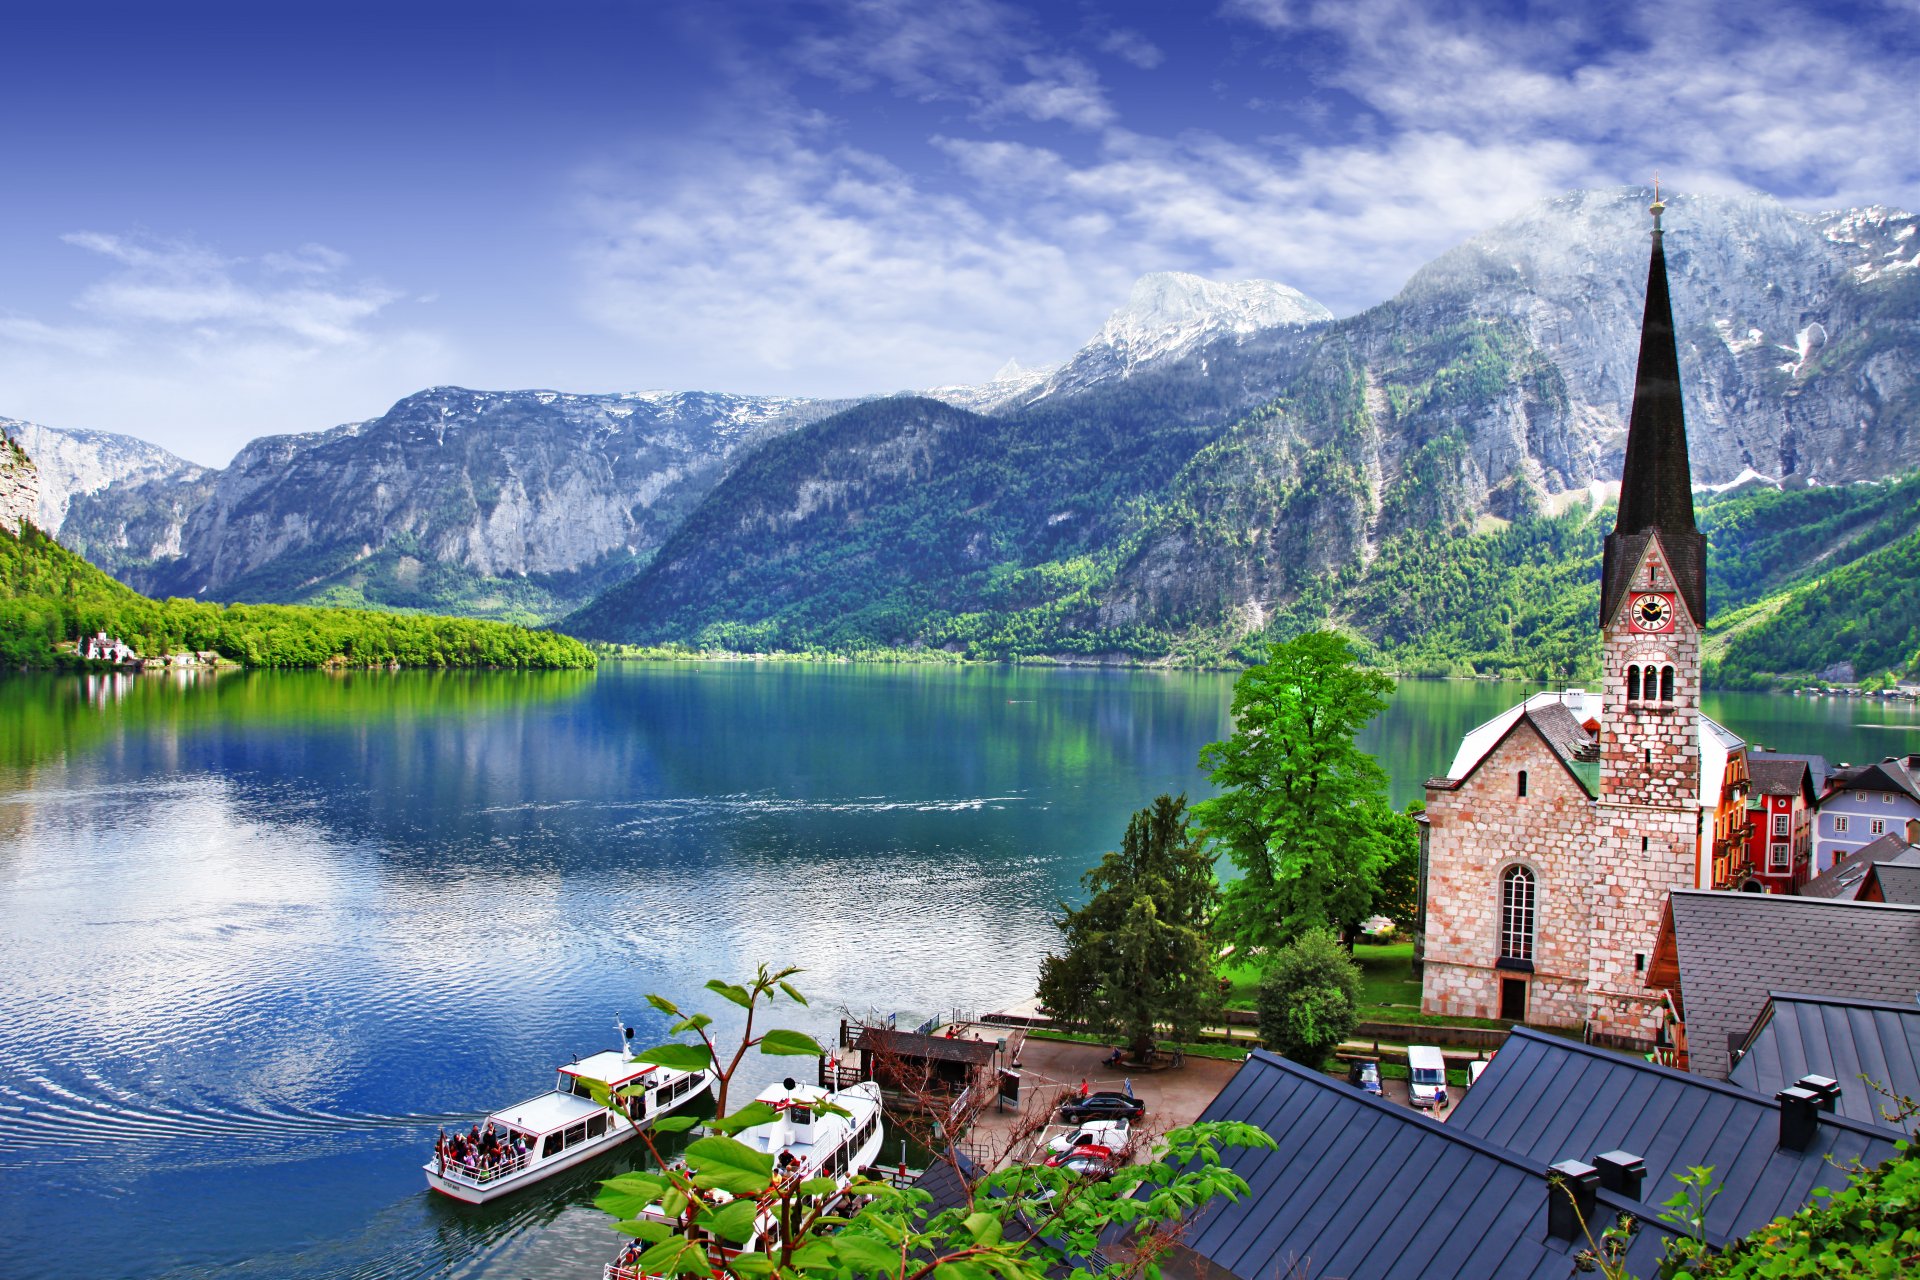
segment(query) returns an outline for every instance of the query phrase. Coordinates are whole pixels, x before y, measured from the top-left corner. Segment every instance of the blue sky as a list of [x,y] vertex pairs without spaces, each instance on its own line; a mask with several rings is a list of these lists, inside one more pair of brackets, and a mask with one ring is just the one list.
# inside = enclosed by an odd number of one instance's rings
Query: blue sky
[[223,463],[245,439],[373,416],[406,393],[433,384],[603,391],[660,388],[847,395],[988,378],[1005,359],[1058,360],[1093,332],[1139,273],[1164,269],[1285,281],[1348,314],[1392,295],[1416,266],[1463,238],[1561,189],[1644,182],[1655,169],[1679,189],[1765,191],[1801,208],[1920,203],[1920,144],[1912,105],[1920,58],[1920,0],[1865,4],[1440,4],[1398,0],[1203,0],[1174,4],[855,1],[567,4],[61,4],[29,1],[0,15],[0,415],[140,434],[201,462]]

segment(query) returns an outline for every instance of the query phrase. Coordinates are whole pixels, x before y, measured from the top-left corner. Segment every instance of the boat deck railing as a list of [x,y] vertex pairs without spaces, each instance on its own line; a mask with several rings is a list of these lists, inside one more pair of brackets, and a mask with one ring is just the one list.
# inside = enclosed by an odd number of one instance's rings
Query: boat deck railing
[[489,1166],[473,1166],[457,1160],[444,1159],[439,1162],[437,1173],[444,1178],[478,1188],[483,1188],[525,1168],[531,1163],[533,1153],[529,1152]]

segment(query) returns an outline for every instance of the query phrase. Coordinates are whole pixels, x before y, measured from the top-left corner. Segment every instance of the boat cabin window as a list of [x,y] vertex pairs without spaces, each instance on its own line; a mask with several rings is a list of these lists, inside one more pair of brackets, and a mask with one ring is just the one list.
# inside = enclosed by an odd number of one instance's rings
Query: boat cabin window
[[543,1159],[557,1155],[563,1148],[563,1135],[559,1132],[547,1134],[542,1145],[540,1154]]
[[586,1129],[586,1135],[589,1139],[601,1137],[604,1133],[606,1128],[606,1115],[603,1111],[588,1118]]
[[788,1116],[791,1123],[795,1125],[810,1125],[812,1121],[811,1109],[803,1106],[793,1106],[788,1109]]
[[577,1076],[571,1076],[568,1092],[576,1096],[591,1097],[591,1090],[586,1080]]
[[565,1133],[565,1147],[570,1148],[585,1140],[587,1133],[587,1125],[583,1122],[568,1127]]

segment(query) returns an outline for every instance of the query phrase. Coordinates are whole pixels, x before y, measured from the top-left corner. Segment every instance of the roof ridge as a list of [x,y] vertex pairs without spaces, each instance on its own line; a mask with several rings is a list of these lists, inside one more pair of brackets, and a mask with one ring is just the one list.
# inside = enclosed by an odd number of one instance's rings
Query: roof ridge
[[1807,897],[1802,895],[1769,893],[1759,894],[1728,890],[1677,888],[1669,891],[1671,897],[1726,899],[1741,899],[1751,902],[1764,902],[1772,904],[1792,903],[1823,907],[1852,907],[1891,912],[1920,912],[1920,904],[1902,904],[1871,902],[1847,899]]
[[[1350,1103],[1366,1106],[1399,1122],[1414,1124],[1483,1156],[1492,1158],[1545,1182],[1552,1174],[1551,1167],[1482,1137],[1412,1109],[1359,1090],[1320,1071],[1310,1069],[1263,1048],[1251,1049],[1246,1062],[1258,1061],[1282,1068],[1287,1074],[1337,1092]],[[1634,1213],[1643,1226],[1651,1225],[1677,1236],[1679,1229],[1647,1214],[1648,1205],[1599,1188],[1596,1192],[1621,1212]],[[1715,1238],[1709,1232],[1709,1242],[1721,1248],[1732,1238]]]
[[1776,1003],[1787,1001],[1802,1003],[1841,1005],[1853,1008],[1872,1009],[1920,1017],[1920,1001],[1910,1002],[1876,1000],[1851,996],[1782,990],[1768,992],[1769,1000]]
[[[1723,1081],[1625,1055],[1522,1026],[1515,1026],[1510,1034],[1527,1033],[1527,1038],[1565,1049],[1577,1049],[1594,1058],[1616,1065],[1647,1072],[1691,1086],[1702,1088],[1776,1111],[1781,1107],[1777,1100]],[[1816,1115],[1816,1122],[1830,1124],[1870,1136],[1885,1137],[1887,1130],[1832,1113],[1821,1112]]]

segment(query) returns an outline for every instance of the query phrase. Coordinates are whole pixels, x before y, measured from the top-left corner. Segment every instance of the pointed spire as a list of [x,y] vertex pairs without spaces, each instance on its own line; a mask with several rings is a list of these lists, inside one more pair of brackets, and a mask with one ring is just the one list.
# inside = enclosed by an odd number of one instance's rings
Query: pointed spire
[[1635,533],[1651,529],[1666,531],[1691,531],[1695,528],[1689,460],[1676,346],[1660,221],[1666,206],[1657,197],[1650,210],[1655,220],[1636,382],[1629,427],[1616,532]]
[[1610,618],[1626,586],[1624,575],[1631,573],[1645,535],[1658,533],[1672,565],[1675,581],[1698,625],[1705,622],[1705,547],[1695,525],[1690,468],[1675,335],[1664,253],[1661,218],[1667,207],[1656,189],[1650,211],[1654,222],[1639,358],[1615,529],[1607,541],[1602,606],[1602,625]]

